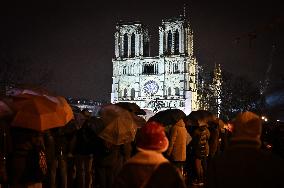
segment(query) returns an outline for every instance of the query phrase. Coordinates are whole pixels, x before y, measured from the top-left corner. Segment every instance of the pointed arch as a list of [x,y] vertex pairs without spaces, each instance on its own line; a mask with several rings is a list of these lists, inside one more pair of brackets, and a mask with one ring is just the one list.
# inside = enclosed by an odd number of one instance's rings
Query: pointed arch
[[169,87],[168,90],[168,96],[172,95],[171,94],[171,87]]
[[123,74],[126,74],[127,73],[126,66],[123,66]]
[[175,90],[175,95],[178,96],[180,95],[180,91],[178,87],[176,87]]
[[124,92],[124,97],[127,97],[127,89],[125,87]]
[[174,53],[175,55],[179,54],[179,32],[177,28],[174,34]]
[[172,34],[170,29],[168,33],[167,47],[167,51],[170,55],[171,54],[172,42]]
[[135,89],[133,87],[131,90],[131,99],[132,101],[135,97]]
[[124,35],[124,44],[123,42],[124,50],[124,57],[128,57],[128,36],[126,32]]
[[136,34],[132,33],[131,38],[131,57],[135,57],[135,35]]

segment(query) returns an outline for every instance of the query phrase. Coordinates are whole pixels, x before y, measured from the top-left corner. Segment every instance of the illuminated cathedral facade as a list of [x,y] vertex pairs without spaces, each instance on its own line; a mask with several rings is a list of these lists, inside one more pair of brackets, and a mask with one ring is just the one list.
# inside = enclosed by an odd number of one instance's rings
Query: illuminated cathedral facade
[[176,18],[163,20],[159,30],[159,55],[154,57],[149,56],[150,52],[149,46],[150,42],[148,30],[141,22],[121,22],[117,24],[115,35],[115,56],[112,61],[113,65],[113,78],[111,98],[111,103],[126,102],[134,102],[144,109],[149,109],[155,112],[162,110],[173,108],[181,109],[187,114],[198,109],[197,93],[198,81],[197,83],[198,67],[198,63],[193,53],[193,32],[190,25],[184,15]]

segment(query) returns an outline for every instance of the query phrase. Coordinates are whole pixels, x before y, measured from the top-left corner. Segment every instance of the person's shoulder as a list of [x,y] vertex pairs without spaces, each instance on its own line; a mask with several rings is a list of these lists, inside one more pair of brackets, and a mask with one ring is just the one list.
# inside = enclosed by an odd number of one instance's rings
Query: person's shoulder
[[167,169],[176,170],[176,167],[172,164],[168,162],[164,162],[160,164],[158,168],[159,169]]
[[154,173],[153,174],[147,185],[150,187],[157,187],[170,188],[174,187],[179,188],[186,188],[185,183],[180,173],[177,168],[170,163],[161,163]]
[[165,163],[162,163],[158,166],[156,170],[156,174],[164,174],[166,178],[167,177],[171,177],[175,178],[174,177],[179,179],[180,177],[181,179],[181,175],[177,168],[172,164],[168,162],[163,162]]

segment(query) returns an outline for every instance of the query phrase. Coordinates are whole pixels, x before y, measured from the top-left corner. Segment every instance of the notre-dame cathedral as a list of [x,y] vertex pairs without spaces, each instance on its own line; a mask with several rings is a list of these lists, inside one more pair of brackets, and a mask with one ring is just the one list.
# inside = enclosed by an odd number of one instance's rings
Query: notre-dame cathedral
[[112,61],[113,63],[113,80],[111,98],[111,103],[124,102],[134,102],[144,109],[149,109],[155,111],[163,110],[171,108],[177,108],[182,110],[187,114],[198,109],[198,95],[197,91],[198,83],[197,79],[198,71],[198,63],[193,53],[193,33],[190,25],[184,15],[176,18],[162,20],[161,26],[159,26],[159,49],[159,55],[154,57],[149,57],[149,46],[150,40],[147,28],[141,22],[119,22],[116,27],[115,38],[115,56]]

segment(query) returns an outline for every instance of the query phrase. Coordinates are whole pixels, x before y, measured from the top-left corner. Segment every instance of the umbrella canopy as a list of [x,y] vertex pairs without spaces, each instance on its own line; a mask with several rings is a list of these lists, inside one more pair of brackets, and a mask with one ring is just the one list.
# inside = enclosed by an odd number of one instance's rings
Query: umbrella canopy
[[11,97],[21,97],[26,98],[34,96],[41,96],[45,97],[50,100],[54,102],[58,103],[58,100],[56,95],[55,95],[43,88],[37,87],[25,86],[20,87],[12,88],[7,91],[7,95]]
[[62,115],[62,111],[59,109],[57,104],[47,99],[46,97],[33,95],[26,98],[17,97],[12,100],[11,107],[15,113],[15,115],[12,121],[11,125],[15,127],[19,127],[26,128],[38,131],[42,131],[53,128],[60,127],[66,125],[64,117]]
[[172,125],[176,124],[179,120],[185,118],[186,116],[186,115],[182,110],[178,109],[166,109],[168,110],[160,111],[150,118],[148,121],[156,121],[161,123],[165,125],[165,126]]
[[132,115],[133,118],[137,126],[137,128],[142,128],[146,123],[146,121],[143,117],[135,115]]
[[141,116],[147,121],[153,116],[156,114],[151,110],[147,109],[142,109],[144,110],[146,114],[144,115],[139,115]]
[[128,143],[134,140],[136,134],[137,126],[133,118],[132,114],[128,111],[122,108],[117,105],[112,104],[108,104],[104,106],[103,105],[99,113],[100,117],[104,125],[104,129],[99,133],[98,134],[99,137],[115,145],[119,145],[123,144]]
[[193,111],[188,115],[186,119],[187,119],[191,120],[192,124],[192,125],[197,126],[201,123],[203,126],[203,124],[207,124],[207,122],[212,120],[214,116],[212,113],[206,110],[196,110],[198,111]]
[[[55,96],[45,89],[38,87],[21,87],[17,88],[13,88],[9,90],[8,91],[8,95],[14,99],[12,100],[16,100],[19,98],[24,98],[28,99],[29,98],[33,98],[37,96],[41,96],[54,103],[56,103],[56,110],[58,114],[64,123],[65,124],[67,124],[70,120],[74,119],[73,111],[71,107],[68,103],[64,97],[60,96]],[[15,106],[19,107],[19,103]]]
[[43,95],[52,96],[51,92],[50,92],[43,88],[34,86],[19,86],[17,87],[11,88],[7,90],[7,95],[10,96],[17,96],[21,94],[25,94],[43,96]]
[[137,115],[146,115],[146,112],[142,109],[135,103],[125,102],[121,102],[114,104],[117,105],[129,111],[130,112],[132,112],[136,114]]
[[73,111],[71,107],[65,98],[61,96],[57,96],[58,101],[57,105],[59,105],[59,107],[63,114],[62,113],[63,117],[62,117],[64,120],[65,124],[66,124],[73,119],[74,119],[74,116]]
[[0,100],[0,118],[8,116],[11,116],[13,113],[12,109],[3,101]]

